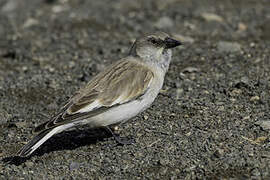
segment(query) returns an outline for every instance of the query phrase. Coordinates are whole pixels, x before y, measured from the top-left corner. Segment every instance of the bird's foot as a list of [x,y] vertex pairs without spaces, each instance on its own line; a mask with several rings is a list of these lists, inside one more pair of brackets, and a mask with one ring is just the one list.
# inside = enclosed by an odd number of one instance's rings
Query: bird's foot
[[116,134],[112,131],[110,127],[106,127],[106,129],[114,138],[117,142],[118,144],[116,145],[129,145],[135,143],[135,139],[133,138],[121,137],[117,134]]

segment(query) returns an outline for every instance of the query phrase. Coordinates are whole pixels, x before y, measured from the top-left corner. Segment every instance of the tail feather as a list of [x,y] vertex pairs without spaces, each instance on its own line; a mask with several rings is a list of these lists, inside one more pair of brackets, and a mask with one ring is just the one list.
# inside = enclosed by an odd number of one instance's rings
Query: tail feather
[[19,156],[24,157],[28,156],[32,153],[33,149],[33,148],[40,140],[44,139],[44,137],[52,130],[46,130],[40,133],[36,136],[29,142],[24,146],[21,148],[17,154]]
[[69,128],[69,126],[65,125],[61,125],[63,126],[59,126],[52,129],[48,129],[41,132],[36,136],[29,142],[24,146],[21,148],[17,154],[18,156],[22,157],[26,157],[30,155],[45,142],[51,137],[55,134],[56,134],[66,129],[67,128]]

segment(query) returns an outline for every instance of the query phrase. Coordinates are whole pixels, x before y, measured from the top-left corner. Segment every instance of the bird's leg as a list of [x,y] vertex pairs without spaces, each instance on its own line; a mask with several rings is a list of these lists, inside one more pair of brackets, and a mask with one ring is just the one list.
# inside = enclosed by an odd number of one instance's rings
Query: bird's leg
[[108,132],[111,134],[118,143],[118,144],[122,145],[126,145],[133,144],[135,142],[134,139],[130,139],[122,138],[117,134],[115,134],[111,128],[107,126],[105,128],[107,131]]

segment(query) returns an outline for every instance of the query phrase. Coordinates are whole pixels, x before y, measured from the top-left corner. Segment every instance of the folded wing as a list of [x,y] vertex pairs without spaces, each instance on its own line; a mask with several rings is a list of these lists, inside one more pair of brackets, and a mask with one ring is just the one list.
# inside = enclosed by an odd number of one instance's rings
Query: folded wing
[[40,132],[49,129],[71,122],[77,121],[97,115],[107,110],[113,106],[116,106],[121,104],[126,103],[132,100],[137,99],[145,93],[151,82],[154,76],[153,72],[146,66],[130,60],[123,60],[114,64],[109,68],[95,77],[86,86],[86,87],[78,91],[76,95],[70,99],[70,100],[62,109],[59,114],[58,114],[49,121],[39,126],[35,130],[35,132]]

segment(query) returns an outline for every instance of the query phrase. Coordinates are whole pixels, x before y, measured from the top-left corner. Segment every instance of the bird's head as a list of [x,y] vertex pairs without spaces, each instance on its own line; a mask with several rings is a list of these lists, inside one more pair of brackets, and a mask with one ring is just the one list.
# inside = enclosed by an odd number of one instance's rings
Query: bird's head
[[130,51],[130,55],[138,56],[144,60],[149,61],[156,61],[159,63],[166,63],[166,61],[170,61],[171,57],[171,51],[170,49],[178,46],[182,43],[172,38],[167,34],[163,32],[156,32],[156,33],[139,38],[134,42]]

